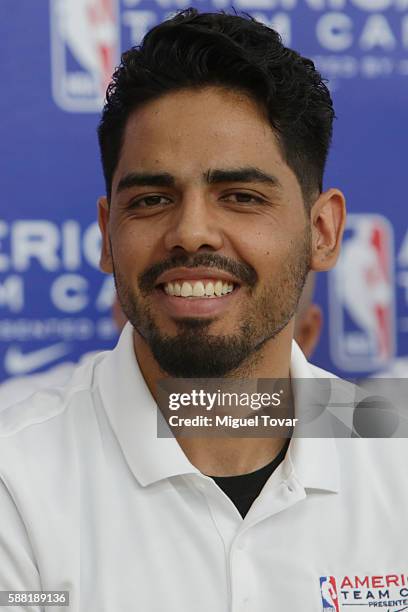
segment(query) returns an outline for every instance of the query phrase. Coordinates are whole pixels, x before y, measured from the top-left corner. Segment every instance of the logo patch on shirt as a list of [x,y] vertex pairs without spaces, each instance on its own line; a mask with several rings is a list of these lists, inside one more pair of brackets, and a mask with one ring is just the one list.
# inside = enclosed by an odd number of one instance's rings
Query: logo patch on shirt
[[339,612],[338,599],[336,580],[333,576],[324,576],[320,578],[320,589],[322,601],[323,609],[326,612]]
[[397,612],[408,611],[408,574],[390,574],[382,575],[377,575],[329,576],[320,576],[321,611],[326,612],[337,612],[349,610],[350,606],[356,606],[373,609],[378,608],[385,612]]

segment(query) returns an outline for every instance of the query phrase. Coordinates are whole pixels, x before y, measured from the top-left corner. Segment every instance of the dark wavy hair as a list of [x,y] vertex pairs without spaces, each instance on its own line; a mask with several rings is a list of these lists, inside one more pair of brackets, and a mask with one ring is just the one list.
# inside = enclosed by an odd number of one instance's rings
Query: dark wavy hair
[[115,72],[107,91],[106,100],[98,130],[99,141],[107,194],[110,200],[112,179],[119,159],[125,127],[130,114],[142,104],[166,94],[182,89],[209,86],[220,86],[244,92],[264,108],[278,141],[283,158],[295,174],[300,184],[305,202],[317,191],[321,192],[325,164],[331,140],[334,111],[329,91],[311,60],[284,46],[278,33],[248,16],[229,15],[224,13],[201,13],[191,7],[155,27],[146,34],[141,45],[132,48],[122,55],[121,63]]

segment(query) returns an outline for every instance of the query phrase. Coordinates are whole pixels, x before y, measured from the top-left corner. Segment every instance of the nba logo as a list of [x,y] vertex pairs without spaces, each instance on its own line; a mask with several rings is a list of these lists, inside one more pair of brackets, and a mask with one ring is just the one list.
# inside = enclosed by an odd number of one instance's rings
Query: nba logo
[[348,371],[372,371],[385,366],[395,353],[395,292],[393,268],[393,235],[391,225],[385,217],[375,214],[349,214],[341,255],[337,264],[329,277],[330,335],[331,354],[335,364],[342,369]]
[[119,33],[118,0],[50,0],[52,79],[53,96],[57,105],[64,110],[71,112],[97,112],[101,110],[107,86],[119,59]]
[[336,581],[333,576],[324,576],[320,578],[320,588],[322,603],[322,610],[325,612],[339,612],[339,608],[337,590]]

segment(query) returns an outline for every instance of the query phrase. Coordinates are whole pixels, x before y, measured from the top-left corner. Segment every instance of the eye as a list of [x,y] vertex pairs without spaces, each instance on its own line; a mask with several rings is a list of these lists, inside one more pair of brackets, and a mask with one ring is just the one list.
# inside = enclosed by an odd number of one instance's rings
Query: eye
[[147,208],[162,207],[167,205],[172,202],[168,197],[161,195],[150,195],[141,197],[135,199],[130,202],[130,208]]
[[233,192],[235,193],[228,194],[222,197],[222,200],[235,204],[260,204],[265,202],[264,198],[255,195],[250,193],[242,192]]

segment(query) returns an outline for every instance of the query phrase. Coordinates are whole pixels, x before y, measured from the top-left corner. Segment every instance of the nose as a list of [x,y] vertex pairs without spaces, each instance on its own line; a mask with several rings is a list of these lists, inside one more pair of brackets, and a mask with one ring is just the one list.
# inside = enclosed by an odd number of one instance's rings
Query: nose
[[186,252],[190,253],[194,253],[202,249],[214,251],[221,249],[223,245],[223,235],[216,211],[215,204],[211,202],[210,197],[198,190],[195,190],[185,194],[177,207],[174,211],[169,228],[165,236],[165,246],[168,251],[181,249]]

